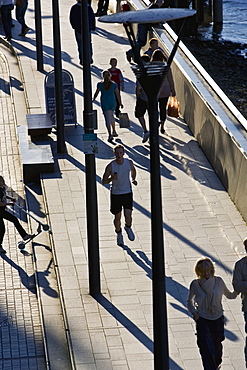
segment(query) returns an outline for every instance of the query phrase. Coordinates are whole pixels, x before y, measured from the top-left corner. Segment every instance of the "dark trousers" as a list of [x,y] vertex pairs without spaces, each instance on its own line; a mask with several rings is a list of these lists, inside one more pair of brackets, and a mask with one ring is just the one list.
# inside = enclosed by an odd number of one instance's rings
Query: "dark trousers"
[[5,219],[13,223],[20,235],[21,235],[22,239],[26,236],[27,233],[26,232],[21,225],[16,217],[4,209],[1,209],[0,212],[0,245],[2,245],[3,240],[5,232],[5,228],[4,219]]
[[196,323],[197,337],[197,344],[199,348],[203,364],[203,368],[206,370],[216,370],[222,361],[222,351],[223,353],[222,341],[225,339],[224,334],[224,316],[222,315],[219,319],[215,320],[208,320],[201,317],[200,316]]
[[20,23],[22,28],[21,29],[21,34],[22,32],[23,34],[27,27],[28,28],[25,22],[25,15],[28,5],[28,1],[26,0],[24,0],[22,6],[16,5],[16,20]]
[[160,115],[160,120],[161,122],[165,122],[166,118],[167,104],[169,97],[163,97],[165,98],[160,98],[158,99]]
[[100,13],[107,14],[107,12],[109,4],[109,0],[99,0],[98,3],[97,13]]
[[[82,34],[76,31],[75,32],[75,36],[77,44],[78,49],[79,57],[80,64],[83,64],[83,49],[82,38]],[[90,35],[90,48],[91,60],[92,58],[92,54],[93,50],[92,49],[91,32],[89,33]]]
[[11,12],[14,8],[15,7],[11,4],[7,4],[9,5],[1,5],[0,9],[1,13],[1,17],[4,30],[6,37],[12,37],[11,29],[12,25],[12,19]]
[[245,355],[246,369],[247,367],[247,311],[244,311],[243,314],[244,314],[245,326],[246,339],[245,342],[245,347],[244,351]]

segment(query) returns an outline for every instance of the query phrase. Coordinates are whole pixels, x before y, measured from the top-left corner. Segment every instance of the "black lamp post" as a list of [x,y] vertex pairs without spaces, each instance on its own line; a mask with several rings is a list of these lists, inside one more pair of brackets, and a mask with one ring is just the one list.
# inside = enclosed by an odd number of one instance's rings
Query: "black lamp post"
[[[97,193],[96,182],[95,154],[85,154],[86,176],[86,201],[87,223],[88,249],[89,286],[89,291],[92,296],[100,293],[100,274],[99,251],[98,219]],[[91,62],[90,42],[88,8],[88,0],[81,0],[81,7],[82,31],[82,43],[83,65],[83,80],[84,102],[84,108],[83,117],[85,134],[89,134],[94,132],[94,113],[92,107],[92,97],[91,74],[90,62]]]
[[55,86],[55,92],[56,114],[57,138],[57,152],[62,153],[66,152],[65,138],[64,125],[64,111],[63,88],[62,70],[61,57],[61,47],[60,32],[59,15],[59,11],[58,0],[52,0],[53,18],[53,31],[54,53],[54,64]]
[[168,341],[167,318],[166,295],[164,256],[163,224],[162,215],[162,203],[161,190],[160,167],[158,124],[158,105],[157,98],[159,90],[168,71],[178,46],[179,38],[176,42],[167,63],[159,62],[143,63],[140,57],[140,53],[136,43],[135,37],[133,32],[132,23],[156,23],[191,16],[195,14],[195,10],[183,9],[175,9],[168,8],[164,9],[153,9],[137,11],[130,11],[119,13],[109,16],[104,16],[99,18],[100,21],[112,23],[123,23],[134,54],[134,60],[139,64],[132,64],[132,69],[146,94],[148,98],[148,110],[150,130],[150,176],[151,198],[152,254],[152,273],[153,295],[153,316],[154,358],[154,370],[169,370],[169,354]]
[[41,7],[40,0],[36,0],[34,1],[35,9],[35,21],[36,41],[36,52],[37,66],[37,70],[39,71],[43,71],[43,52],[42,37],[41,12]]
[[168,334],[167,325],[166,289],[165,275],[164,256],[163,225],[160,168],[159,141],[158,128],[158,103],[157,96],[165,76],[168,70],[165,63],[160,62],[158,63],[148,63],[144,65],[133,65],[132,69],[145,92],[148,98],[148,109],[150,133],[150,177],[151,199],[151,219],[152,241],[152,274],[153,296],[153,314],[154,348],[154,368],[157,370],[169,370],[169,364]]

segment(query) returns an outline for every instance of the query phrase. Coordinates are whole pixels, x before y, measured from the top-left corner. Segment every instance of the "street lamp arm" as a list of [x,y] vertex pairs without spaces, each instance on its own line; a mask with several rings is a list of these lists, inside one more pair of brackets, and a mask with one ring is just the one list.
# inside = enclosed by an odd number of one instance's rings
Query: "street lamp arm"
[[126,11],[104,16],[98,18],[98,21],[108,23],[139,23],[143,24],[148,23],[156,23],[165,22],[182,18],[186,18],[192,16],[197,13],[195,9],[179,8],[158,8],[160,9],[153,8],[155,9],[150,9],[131,11]]

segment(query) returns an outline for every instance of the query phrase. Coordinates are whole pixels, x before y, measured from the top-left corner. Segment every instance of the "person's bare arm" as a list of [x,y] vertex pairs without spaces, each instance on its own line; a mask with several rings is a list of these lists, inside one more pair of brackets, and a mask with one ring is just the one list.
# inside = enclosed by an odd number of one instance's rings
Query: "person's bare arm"
[[113,176],[111,175],[112,171],[112,167],[111,163],[107,165],[104,173],[102,179],[102,183],[103,185],[108,184],[114,180],[116,176],[114,174]]
[[94,96],[92,100],[94,101],[97,97],[99,93],[100,89],[98,87],[95,92]]
[[133,185],[137,185],[136,176],[136,169],[132,161],[130,159],[131,173],[132,183]]
[[119,104],[122,109],[123,107],[123,103],[122,105],[121,97],[119,91],[119,90],[117,87],[114,91],[115,94]]
[[141,90],[140,92],[141,88],[139,85],[136,85],[135,94],[136,92],[136,97],[139,98],[140,94]]

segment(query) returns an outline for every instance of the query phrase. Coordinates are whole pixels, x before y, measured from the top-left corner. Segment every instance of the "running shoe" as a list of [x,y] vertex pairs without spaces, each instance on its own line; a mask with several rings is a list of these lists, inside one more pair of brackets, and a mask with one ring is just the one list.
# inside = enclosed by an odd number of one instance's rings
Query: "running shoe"
[[150,135],[149,131],[145,131],[147,132],[144,132],[142,142],[143,143],[147,142],[147,140],[148,140]]
[[119,246],[123,246],[124,244],[123,236],[121,231],[117,233],[117,245]]
[[134,241],[135,240],[135,236],[133,232],[131,227],[129,227],[125,226],[124,228],[130,241]]

